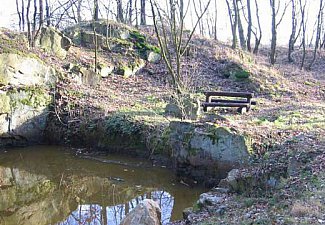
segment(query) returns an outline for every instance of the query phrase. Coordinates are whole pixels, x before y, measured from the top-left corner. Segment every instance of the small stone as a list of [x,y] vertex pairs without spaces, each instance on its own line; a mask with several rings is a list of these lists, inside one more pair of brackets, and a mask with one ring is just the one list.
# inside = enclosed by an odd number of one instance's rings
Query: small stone
[[161,59],[161,55],[159,53],[153,52],[149,52],[147,58],[147,60],[151,63],[155,63],[155,64],[159,63],[159,62]]
[[244,216],[245,219],[249,219],[251,217],[251,213],[246,213]]
[[215,205],[222,202],[224,198],[219,196],[216,196],[210,193],[205,193],[201,194],[199,199],[198,204],[202,206],[208,206]]
[[216,211],[216,214],[220,216],[222,216],[226,211],[227,207],[225,205],[221,205]]
[[212,190],[213,192],[224,193],[228,193],[231,191],[227,188],[215,187],[217,188],[213,188]]
[[189,215],[193,213],[193,208],[191,207],[187,207],[189,208],[185,208],[183,211],[183,219],[186,220],[188,219]]

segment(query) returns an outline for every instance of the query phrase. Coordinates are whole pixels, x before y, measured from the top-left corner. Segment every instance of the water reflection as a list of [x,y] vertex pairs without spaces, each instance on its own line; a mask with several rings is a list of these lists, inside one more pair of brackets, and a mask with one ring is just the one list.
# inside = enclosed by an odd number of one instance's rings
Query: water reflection
[[98,225],[116,225],[120,224],[123,218],[138,205],[141,201],[145,199],[150,198],[156,201],[159,205],[161,209],[162,213],[162,224],[165,224],[171,221],[172,216],[172,212],[174,204],[174,197],[166,191],[156,191],[140,196],[139,196],[124,204],[120,204],[113,206],[108,206],[104,207],[100,205],[96,204],[79,205],[77,209],[71,213],[71,215],[63,222],[58,223],[58,225],[79,225],[83,224]]
[[[110,160],[124,161],[123,165],[110,164],[77,157],[66,150],[61,151],[56,147],[41,146],[32,148],[11,150],[6,153],[0,153],[0,224],[14,225],[19,224],[95,224],[119,224],[125,215],[138,205],[144,199],[149,198],[157,201],[162,211],[162,224],[181,218],[183,209],[193,205],[197,198],[204,190],[199,188],[190,188],[176,183],[173,173],[165,169],[150,167],[141,167],[127,166],[127,162],[134,162],[133,159],[114,156],[108,156]],[[143,166],[146,162],[141,162]],[[111,179],[112,177],[121,179]]]

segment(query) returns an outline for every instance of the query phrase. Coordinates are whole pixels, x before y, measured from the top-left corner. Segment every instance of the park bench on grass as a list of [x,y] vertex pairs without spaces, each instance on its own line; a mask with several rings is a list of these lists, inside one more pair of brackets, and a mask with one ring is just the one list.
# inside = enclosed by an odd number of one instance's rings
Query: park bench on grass
[[[251,105],[256,105],[256,101],[252,101],[254,94],[249,92],[215,92],[211,91],[213,92],[204,92],[206,99],[206,101],[202,103],[203,111],[206,112],[208,107],[237,107],[238,109],[237,111],[242,114],[249,111],[251,107]],[[221,98],[223,97],[228,97],[226,98]]]

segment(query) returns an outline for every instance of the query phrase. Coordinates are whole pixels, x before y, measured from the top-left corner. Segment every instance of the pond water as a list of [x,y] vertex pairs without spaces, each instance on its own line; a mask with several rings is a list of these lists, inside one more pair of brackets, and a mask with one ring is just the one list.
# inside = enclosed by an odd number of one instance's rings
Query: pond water
[[86,157],[78,155],[71,149],[49,146],[34,146],[36,147],[18,148],[0,152],[0,224],[77,224],[119,224],[123,217],[129,212],[143,199],[150,198],[158,202],[162,211],[162,224],[182,218],[182,209],[192,206],[205,189],[197,187],[193,188],[178,183],[172,171],[162,168],[152,167],[150,161],[131,158],[123,156],[110,155],[91,157]]

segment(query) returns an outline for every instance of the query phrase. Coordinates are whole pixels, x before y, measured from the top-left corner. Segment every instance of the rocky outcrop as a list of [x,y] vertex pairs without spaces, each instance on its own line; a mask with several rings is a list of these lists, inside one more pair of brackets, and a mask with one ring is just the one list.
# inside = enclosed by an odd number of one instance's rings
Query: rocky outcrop
[[119,225],[160,225],[161,223],[161,211],[158,205],[158,203],[150,199],[145,199],[139,204],[128,214],[126,216]]
[[53,85],[56,81],[56,73],[54,69],[46,65],[38,59],[31,56],[28,56],[10,53],[4,53],[0,55],[0,85],[24,85],[28,86],[35,85],[44,85],[49,86]]
[[49,92],[50,87],[54,86],[56,82],[56,71],[43,63],[38,59],[30,56],[8,53],[0,54],[0,86],[4,87],[0,93],[1,104],[0,105],[0,146],[11,145],[23,145],[29,143],[39,143],[42,139],[43,133],[45,129],[47,119],[49,112],[49,106],[52,101],[52,98]]
[[36,42],[36,45],[48,52],[53,53],[58,57],[62,59],[66,58],[67,52],[71,46],[72,44],[71,40],[61,32],[58,30],[52,27],[42,27],[41,30],[39,37]]
[[178,175],[190,177],[200,182],[206,182],[206,186],[215,185],[220,179],[225,177],[227,171],[229,171],[239,165],[247,163],[249,158],[249,154],[251,146],[249,138],[239,134],[224,127],[214,127],[216,126],[201,127],[189,122],[171,122],[170,127],[170,144],[173,150],[173,157]]

